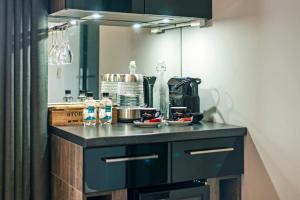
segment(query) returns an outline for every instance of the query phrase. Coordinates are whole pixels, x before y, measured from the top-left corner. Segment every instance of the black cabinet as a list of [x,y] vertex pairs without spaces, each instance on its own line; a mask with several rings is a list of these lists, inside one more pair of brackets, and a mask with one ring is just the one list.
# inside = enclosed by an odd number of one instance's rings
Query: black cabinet
[[150,14],[177,16],[195,17],[211,19],[212,17],[212,1],[210,0],[145,0],[145,13]]
[[84,152],[84,185],[86,193],[108,191],[126,188],[141,187],[155,185],[166,184],[170,178],[168,174],[168,143],[163,144],[148,144],[100,148],[90,149],[86,149]]
[[[142,14],[165,15],[174,16],[191,17],[211,19],[212,17],[212,0],[51,0],[50,13],[54,13],[62,10],[69,9],[89,11],[103,11],[112,12],[131,13]],[[86,13],[78,11],[79,12],[74,11],[70,13],[67,12],[66,15],[61,14],[66,17],[70,14],[74,17],[82,17]],[[54,16],[61,16],[59,14]]]
[[231,175],[242,174],[244,169],[243,142],[243,137],[235,137],[231,138],[209,139],[203,140],[199,140],[179,142],[174,142],[172,145],[172,182],[179,182],[191,180],[196,179],[202,179],[226,176]]
[[75,9],[95,11],[105,11],[115,12],[136,13],[144,13],[144,0],[66,0],[66,8],[71,9]]
[[85,193],[101,192],[127,188],[136,188],[154,186],[173,183],[180,183],[198,179],[203,179],[233,175],[238,175],[244,172],[243,137],[229,137],[227,138],[207,139],[167,143],[145,144],[111,147],[93,148],[84,150],[84,189]]

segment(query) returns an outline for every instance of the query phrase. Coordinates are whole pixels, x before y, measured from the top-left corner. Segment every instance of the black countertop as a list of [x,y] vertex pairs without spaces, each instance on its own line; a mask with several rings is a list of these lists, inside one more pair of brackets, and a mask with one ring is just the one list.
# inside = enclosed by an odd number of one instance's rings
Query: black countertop
[[154,143],[189,140],[202,139],[226,137],[241,136],[245,136],[247,131],[245,127],[241,127],[216,123],[203,122],[198,125],[179,127],[173,127],[165,126],[158,128],[138,128],[131,124],[118,124],[110,126],[82,127],[84,126],[49,126],[49,133],[54,134],[72,142],[80,145],[86,148],[97,147],[123,145],[137,144]]

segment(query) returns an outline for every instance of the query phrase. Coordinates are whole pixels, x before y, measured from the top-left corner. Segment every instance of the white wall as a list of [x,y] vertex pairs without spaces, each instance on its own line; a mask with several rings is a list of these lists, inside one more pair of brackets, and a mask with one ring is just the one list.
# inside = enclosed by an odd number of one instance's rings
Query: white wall
[[256,137],[257,143],[257,147],[259,151],[281,199],[293,200],[300,199],[300,158],[299,154],[300,150],[300,132],[298,124],[300,119],[299,113],[300,113],[300,55],[300,25],[299,21],[300,17],[300,0],[287,0],[283,1],[269,0],[262,0],[260,6],[261,10],[260,17],[259,43],[260,55],[259,59],[260,63],[259,74],[259,110],[258,114],[259,118],[259,131]]
[[[246,139],[245,166],[245,175],[243,181],[243,200],[296,200],[300,198],[300,176],[298,172],[300,168],[300,136],[297,123],[299,119],[300,105],[300,55],[300,25],[299,21],[300,15],[300,1],[296,0],[213,0],[214,15],[213,26],[205,29],[184,29],[183,42],[183,76],[195,76],[204,79],[201,87],[202,109],[206,109],[214,105],[218,107],[226,123],[248,126],[250,136]],[[216,121],[222,121],[220,117],[216,116]]]

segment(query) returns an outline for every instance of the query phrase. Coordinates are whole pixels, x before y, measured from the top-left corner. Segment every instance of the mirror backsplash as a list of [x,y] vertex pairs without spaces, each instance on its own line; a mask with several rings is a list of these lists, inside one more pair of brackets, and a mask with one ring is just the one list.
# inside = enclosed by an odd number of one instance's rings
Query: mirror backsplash
[[[176,76],[181,76],[181,34],[179,29],[168,31],[163,34],[151,34],[149,29],[135,29],[131,27],[109,26],[100,26],[93,24],[80,24],[80,25],[72,27],[65,32],[68,38],[73,54],[73,59],[72,64],[64,65],[49,65],[48,72],[48,83],[49,87],[48,94],[48,103],[57,103],[62,102],[66,90],[71,90],[74,101],[76,101],[80,90],[93,91],[96,95],[96,99],[99,98],[100,84],[100,77],[104,74],[125,74],[129,73],[129,62],[135,60],[137,68],[136,72],[145,76],[157,76],[156,67],[159,61],[165,61],[167,69],[165,76],[166,80]],[[49,50],[54,42],[60,42],[60,32],[49,33]]]

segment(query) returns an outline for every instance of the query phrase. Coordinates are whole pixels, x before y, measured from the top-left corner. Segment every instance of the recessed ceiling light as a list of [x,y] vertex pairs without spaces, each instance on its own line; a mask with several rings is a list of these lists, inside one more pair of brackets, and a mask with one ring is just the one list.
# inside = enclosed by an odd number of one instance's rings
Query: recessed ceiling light
[[195,26],[199,26],[200,27],[205,26],[205,20],[198,20],[190,22],[190,26],[195,27]]
[[172,20],[165,18],[167,19],[163,19],[162,22],[164,23],[168,23]]
[[191,22],[190,25],[193,26],[191,27],[200,26],[200,22]]
[[93,14],[92,17],[94,19],[98,19],[102,17],[103,16],[97,13]]
[[151,33],[156,34],[161,33],[163,31],[159,28],[152,28],[151,31]]
[[77,23],[77,21],[75,20],[71,20],[70,23],[72,25],[76,25]]
[[137,29],[142,27],[142,25],[140,24],[133,24],[133,28]]

